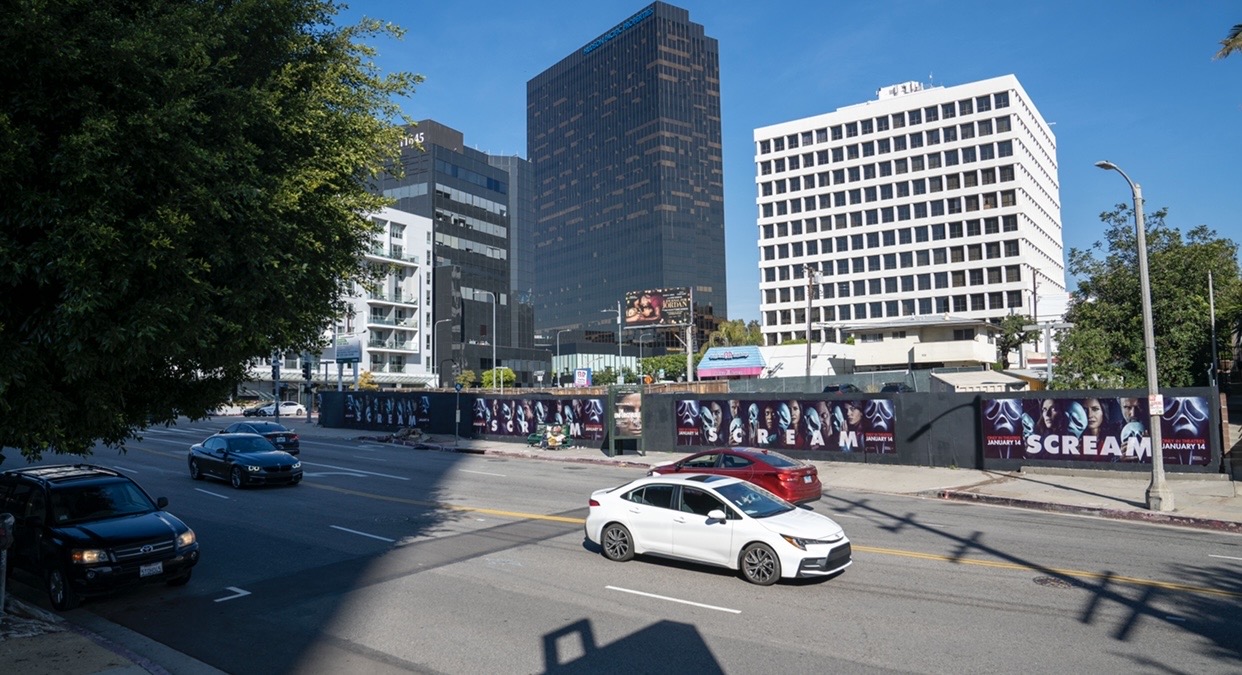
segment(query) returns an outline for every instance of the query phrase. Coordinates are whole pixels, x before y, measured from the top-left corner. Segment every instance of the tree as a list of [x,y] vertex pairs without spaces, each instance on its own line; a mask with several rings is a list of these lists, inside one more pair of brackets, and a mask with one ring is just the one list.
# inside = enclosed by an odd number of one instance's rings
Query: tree
[[510,388],[516,383],[516,376],[513,370],[507,367],[502,367],[494,369],[489,369],[482,372],[482,386],[485,388],[498,388],[499,385]]
[[596,386],[603,386],[615,384],[617,381],[617,372],[610,366],[602,370],[593,371],[592,376],[592,384]]
[[370,186],[399,156],[403,119],[394,99],[410,94],[421,77],[409,74],[380,75],[366,40],[401,32],[371,19],[343,28],[330,23],[339,7],[324,0],[225,3],[148,0],[123,5],[67,0],[63,2],[10,4],[0,28],[5,54],[0,74],[0,180],[6,195],[0,202],[0,446],[13,446],[34,460],[46,451],[88,455],[96,441],[117,447],[148,424],[186,415],[201,418],[246,379],[248,359],[278,351],[317,350],[324,328],[344,309],[344,297],[355,281],[368,279],[360,254],[369,248],[372,228],[366,216],[386,203]]
[[753,320],[747,324],[744,320],[740,320],[724,321],[719,324],[716,330],[709,334],[706,344],[702,345],[699,351],[700,354],[705,353],[707,349],[713,346],[764,345],[764,337],[758,322]]
[[1242,52],[1242,24],[1238,24],[1233,26],[1225,39],[1220,42],[1222,47],[1214,57],[1216,59],[1222,59],[1227,57],[1234,53]]
[[1024,315],[1011,314],[1003,318],[999,323],[996,338],[996,346],[1002,370],[1010,368],[1009,356],[1011,351],[1022,348],[1022,345],[1031,341],[1038,335],[1038,331],[1030,331],[1024,330],[1024,326],[1033,324],[1031,317]]
[[[645,359],[645,371],[653,376],[657,380],[679,381],[685,378],[686,372],[686,354],[667,354]],[[693,358],[696,366],[701,356],[696,354]],[[662,370],[664,375],[659,375]]]
[[[1087,250],[1070,249],[1068,271],[1079,280],[1066,317],[1074,326],[1061,334],[1053,385],[1057,388],[1146,387],[1146,360],[1137,251],[1132,209],[1123,204],[1100,217],[1107,224],[1103,244],[1098,242]],[[1206,385],[1211,359],[1211,316],[1208,292],[1208,271],[1213,272],[1218,340],[1226,339],[1242,307],[1242,284],[1239,280],[1237,243],[1200,224],[1185,234],[1166,225],[1167,210],[1162,209],[1146,216],[1149,274],[1158,379],[1161,388]]]
[[478,381],[478,377],[473,370],[466,369],[457,374],[454,379],[454,383],[461,384],[463,388],[470,388],[475,386]]
[[357,388],[362,391],[379,391],[380,387],[375,378],[374,374],[370,370],[364,371],[359,376]]

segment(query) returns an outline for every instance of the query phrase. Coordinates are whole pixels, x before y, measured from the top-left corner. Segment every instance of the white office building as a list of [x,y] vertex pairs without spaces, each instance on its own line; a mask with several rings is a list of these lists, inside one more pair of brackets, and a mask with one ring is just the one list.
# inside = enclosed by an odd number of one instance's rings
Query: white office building
[[[754,130],[762,327],[768,346],[810,335],[813,342],[839,342],[851,335],[860,343],[900,341],[900,363],[859,363],[859,367],[930,367],[986,359],[990,340],[987,331],[970,327],[1014,313],[1046,318],[1045,307],[1035,308],[1038,297],[1066,294],[1055,136],[1015,77],[1008,75],[953,87],[926,86],[914,81],[879,89],[877,99],[819,115]],[[921,324],[956,327],[953,331],[919,329]]]

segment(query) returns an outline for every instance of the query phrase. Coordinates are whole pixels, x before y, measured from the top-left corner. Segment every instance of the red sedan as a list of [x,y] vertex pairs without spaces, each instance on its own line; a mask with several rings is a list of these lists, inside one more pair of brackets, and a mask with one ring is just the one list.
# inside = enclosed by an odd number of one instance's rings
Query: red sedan
[[688,456],[676,462],[653,467],[647,475],[661,475],[679,473],[700,473],[733,476],[757,485],[793,504],[800,504],[818,500],[822,494],[822,486],[815,466],[807,462],[791,458],[780,453],[765,449],[732,447],[712,449]]

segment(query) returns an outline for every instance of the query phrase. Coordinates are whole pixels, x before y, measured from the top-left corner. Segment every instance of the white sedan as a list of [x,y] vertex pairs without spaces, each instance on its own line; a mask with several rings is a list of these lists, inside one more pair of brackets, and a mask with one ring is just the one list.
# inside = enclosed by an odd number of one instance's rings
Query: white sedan
[[[280,414],[283,416],[304,416],[306,413],[305,407],[295,401],[282,401],[280,404]],[[275,414],[275,403],[269,403],[258,410],[258,416],[271,416]]]
[[645,477],[614,488],[594,491],[585,525],[587,539],[599,545],[605,558],[623,563],[640,553],[705,563],[740,571],[746,580],[759,585],[771,585],[781,578],[814,577],[836,574],[852,564],[851,546],[841,527],[829,517],[793,505],[751,483],[733,477],[699,474],[677,474]]

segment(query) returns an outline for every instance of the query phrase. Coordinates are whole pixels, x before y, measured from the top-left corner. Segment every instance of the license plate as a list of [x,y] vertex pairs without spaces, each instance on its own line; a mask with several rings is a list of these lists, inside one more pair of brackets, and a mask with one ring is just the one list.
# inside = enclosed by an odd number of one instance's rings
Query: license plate
[[276,442],[281,443],[282,443],[286,442],[287,438],[284,436],[277,436],[276,438]]
[[146,577],[160,574],[163,572],[162,561],[153,563],[141,565],[140,570],[140,577]]
[[805,483],[809,483],[812,481],[812,477],[809,475],[807,475],[803,477],[804,484]]

